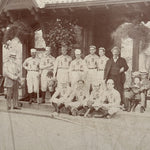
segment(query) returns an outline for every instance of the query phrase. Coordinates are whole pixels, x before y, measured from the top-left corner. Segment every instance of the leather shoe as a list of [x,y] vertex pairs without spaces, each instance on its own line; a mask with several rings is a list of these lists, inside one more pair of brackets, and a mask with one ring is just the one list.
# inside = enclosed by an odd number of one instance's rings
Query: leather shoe
[[18,107],[13,107],[13,109],[19,109],[20,110],[22,108]]
[[10,110],[12,108],[9,106],[8,105],[7,110]]
[[107,119],[111,119],[111,115],[107,115],[106,118]]
[[30,99],[29,104],[32,104],[33,101],[31,100]]
[[77,116],[77,109],[75,108],[71,110],[71,112],[73,116]]
[[97,118],[104,118],[104,115],[101,114],[97,115],[99,114],[95,114],[94,117]]
[[140,113],[144,113],[145,109],[142,105],[140,108]]

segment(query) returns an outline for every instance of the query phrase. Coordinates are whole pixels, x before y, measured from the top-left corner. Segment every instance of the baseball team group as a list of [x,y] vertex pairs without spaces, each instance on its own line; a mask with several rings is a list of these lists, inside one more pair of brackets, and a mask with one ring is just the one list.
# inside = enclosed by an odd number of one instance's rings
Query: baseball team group
[[[7,109],[10,110],[12,105],[13,109],[21,109],[18,106],[18,88],[21,84],[21,67],[23,67],[27,72],[26,79],[28,95],[29,95],[29,105],[36,101],[40,104],[45,103],[46,92],[49,91],[50,95],[50,99],[47,101],[52,104],[55,109],[55,112],[59,113],[64,111],[71,115],[78,115],[88,117],[100,117],[110,118],[113,116],[121,109],[125,111],[135,111],[136,106],[140,104],[140,111],[142,114],[145,110],[145,104],[147,91],[150,89],[150,85],[148,77],[148,73],[146,71],[142,72],[137,71],[132,73],[132,77],[133,81],[128,87],[124,87],[126,77],[125,73],[129,68],[125,59],[121,57],[120,53],[120,49],[116,46],[111,49],[112,56],[113,57],[109,58],[105,56],[105,48],[103,47],[98,48],[98,56],[96,46],[90,44],[89,49],[89,53],[83,60],[81,49],[75,49],[74,51],[75,59],[73,60],[71,56],[68,55],[68,50],[67,46],[61,46],[61,55],[56,58],[52,56],[51,47],[46,46],[43,57],[39,59],[37,56],[37,51],[34,47],[30,50],[31,56],[24,61],[22,66],[17,65],[19,64],[16,61],[16,53],[12,51],[10,52],[8,61],[4,63],[4,78],[5,76],[4,86],[7,90]],[[37,97],[37,92],[38,94],[41,90],[41,100],[39,101]],[[13,106],[11,103],[11,99],[13,99]]]

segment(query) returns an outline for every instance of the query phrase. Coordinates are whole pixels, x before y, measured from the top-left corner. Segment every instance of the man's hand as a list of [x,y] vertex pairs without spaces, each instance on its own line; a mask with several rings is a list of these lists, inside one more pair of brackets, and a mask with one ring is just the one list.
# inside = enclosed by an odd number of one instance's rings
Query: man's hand
[[120,69],[120,73],[124,72],[124,67],[123,67],[121,68]]
[[16,75],[15,77],[14,75],[14,80],[18,80],[19,78],[20,77]]

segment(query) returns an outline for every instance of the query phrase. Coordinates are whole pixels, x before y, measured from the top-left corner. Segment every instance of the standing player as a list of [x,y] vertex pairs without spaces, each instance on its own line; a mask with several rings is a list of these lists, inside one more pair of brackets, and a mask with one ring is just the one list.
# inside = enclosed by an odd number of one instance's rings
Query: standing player
[[96,52],[96,47],[93,45],[92,44],[89,48],[89,50],[90,54],[86,56],[84,60],[85,60],[88,70],[87,83],[87,87],[90,92],[90,87],[94,85],[93,84],[96,82],[97,68],[97,60],[100,58],[95,54]]
[[36,49],[31,49],[31,57],[28,58],[24,61],[23,66],[26,71],[27,69],[27,84],[29,96],[30,98],[29,103],[31,104],[33,100],[32,99],[33,96],[34,100],[35,101],[37,93],[39,90],[39,61],[36,57]]
[[69,67],[72,60],[72,58],[68,55],[67,54],[67,47],[61,47],[61,51],[62,55],[58,56],[56,59],[54,66],[54,77],[57,77],[58,85],[59,86],[60,84],[66,82],[64,83],[69,83]]
[[97,81],[99,84],[103,83],[104,79],[104,71],[106,63],[108,59],[109,58],[105,56],[105,48],[101,47],[99,49],[99,56],[100,56],[98,60],[97,76]]
[[41,87],[42,95],[42,99],[41,103],[45,103],[45,97],[48,86],[48,73],[49,71],[53,71],[54,63],[55,59],[51,54],[51,49],[50,47],[46,47],[46,49],[45,56],[41,59],[40,63],[41,75]]
[[75,55],[76,59],[71,62],[69,72],[70,77],[71,81],[71,86],[73,89],[76,85],[78,80],[80,79],[84,80],[83,79],[85,80],[87,72],[87,68],[85,63],[83,59],[81,57],[81,51],[80,49],[76,49],[75,51]]

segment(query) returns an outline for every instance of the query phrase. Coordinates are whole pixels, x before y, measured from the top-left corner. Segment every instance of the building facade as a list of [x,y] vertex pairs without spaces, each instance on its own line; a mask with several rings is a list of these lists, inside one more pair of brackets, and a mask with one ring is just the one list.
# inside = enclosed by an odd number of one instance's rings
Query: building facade
[[[51,21],[59,19],[63,17],[70,17],[74,20],[77,20],[76,27],[75,29],[77,38],[77,42],[74,46],[74,48],[77,47],[81,48],[84,56],[88,54],[88,49],[89,45],[96,45],[97,48],[102,47],[106,47],[106,55],[111,58],[111,49],[115,44],[111,35],[116,30],[118,26],[126,22],[139,22],[144,21],[145,23],[150,20],[149,14],[150,12],[150,0],[10,0],[2,0],[0,4],[0,10],[1,14],[6,15],[10,23],[18,20],[24,22],[30,26],[35,34],[34,36],[22,43],[22,61],[29,56],[29,49],[33,47],[41,48],[45,45],[44,41],[46,25],[51,23]],[[120,44],[120,48],[122,49],[122,56],[126,58],[130,67],[130,71],[134,71],[139,70],[140,66],[144,66],[142,60],[145,58],[149,58],[149,51],[147,50],[144,54],[139,41],[134,39],[127,38],[122,40]],[[59,50],[53,52],[55,57],[59,54]],[[2,54],[3,52],[3,47],[1,43],[0,52]],[[2,55],[1,55],[1,69],[3,60]],[[27,73],[23,70],[23,77]],[[42,32],[42,36],[36,33]],[[40,40],[41,44],[38,44]]]

